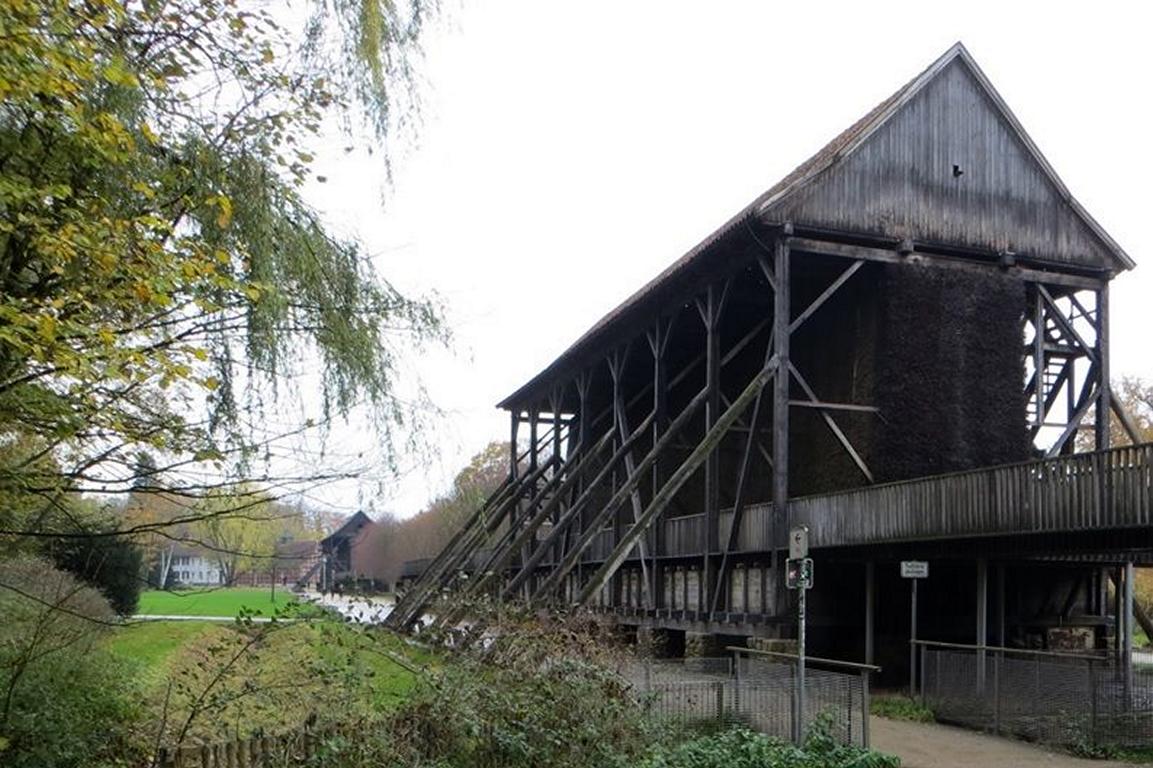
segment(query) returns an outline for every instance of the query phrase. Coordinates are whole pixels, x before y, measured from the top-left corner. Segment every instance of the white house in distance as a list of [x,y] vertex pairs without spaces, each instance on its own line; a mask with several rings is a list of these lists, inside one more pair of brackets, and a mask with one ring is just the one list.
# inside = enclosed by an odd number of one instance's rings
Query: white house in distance
[[202,551],[189,547],[176,546],[173,550],[169,567],[175,579],[179,584],[189,586],[197,586],[220,585],[224,583],[224,577],[223,572],[217,559]]

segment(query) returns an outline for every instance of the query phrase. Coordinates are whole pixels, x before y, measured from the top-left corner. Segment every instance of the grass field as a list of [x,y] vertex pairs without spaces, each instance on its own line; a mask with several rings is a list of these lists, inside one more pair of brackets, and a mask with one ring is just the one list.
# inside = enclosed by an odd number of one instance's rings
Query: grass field
[[167,719],[169,729],[189,716],[197,696],[208,691],[210,708],[197,716],[194,735],[216,741],[229,737],[238,729],[274,732],[296,727],[315,712],[342,713],[351,718],[374,715],[391,710],[417,685],[424,667],[437,664],[434,656],[388,633],[357,627],[327,617],[313,621],[245,626],[227,623],[190,620],[132,622],[112,631],[104,642],[108,650],[137,666],[141,675],[141,702],[156,728]]
[[113,631],[105,643],[112,652],[136,662],[147,672],[160,670],[173,654],[196,639],[210,632],[225,630],[221,625],[200,621],[153,621],[127,623]]
[[144,615],[189,616],[216,616],[235,617],[243,610],[255,611],[257,615],[267,617],[298,603],[292,592],[277,589],[275,604],[268,588],[211,588],[213,589],[172,591],[152,590],[142,592],[136,613]]

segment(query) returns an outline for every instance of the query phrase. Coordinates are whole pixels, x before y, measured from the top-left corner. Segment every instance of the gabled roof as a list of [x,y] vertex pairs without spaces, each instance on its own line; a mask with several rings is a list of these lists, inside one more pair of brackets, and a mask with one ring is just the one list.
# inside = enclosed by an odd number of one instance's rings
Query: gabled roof
[[[720,241],[749,222],[794,223],[864,234],[893,235],[903,224],[920,238],[947,245],[960,245],[994,251],[1007,250],[1043,260],[1055,250],[1064,250],[1055,263],[1104,273],[1133,268],[1134,262],[1073,197],[966,49],[959,41],[927,68],[813,155],[595,324],[542,372],[497,405],[502,408],[517,407],[557,372],[579,362],[583,352],[593,347],[622,316],[637,311],[652,299],[656,291],[712,255]],[[968,156],[994,167],[985,180],[985,211],[970,211],[967,223],[980,232],[959,234],[947,221],[958,218],[956,209],[941,209],[941,204],[974,207],[975,200],[933,200],[933,191],[906,179],[903,187],[875,173],[878,153],[892,166],[903,161],[911,176],[923,172],[911,160],[935,148],[943,131],[914,131],[920,153],[907,159],[895,157],[892,147],[884,144],[885,132],[902,130],[901,122],[920,121],[911,127],[924,129],[926,120],[944,120],[939,111],[953,106],[952,121],[982,118],[985,134],[981,138],[995,146],[997,155],[981,144],[968,148]],[[1024,216],[1007,199],[1024,193],[1006,185],[1002,166],[1009,166],[1033,197]],[[1007,238],[999,217],[1043,237],[1038,248]],[[865,205],[859,199],[846,206],[848,195],[861,186],[862,176],[876,187]],[[900,222],[900,217],[915,215],[920,206],[921,221]],[[937,225],[940,239],[932,239]],[[939,112],[926,115],[934,106]]]
[[363,511],[358,511],[343,522],[340,527],[322,540],[322,544],[326,543],[339,538],[345,538],[356,535],[365,525],[373,524],[372,519],[367,516]]

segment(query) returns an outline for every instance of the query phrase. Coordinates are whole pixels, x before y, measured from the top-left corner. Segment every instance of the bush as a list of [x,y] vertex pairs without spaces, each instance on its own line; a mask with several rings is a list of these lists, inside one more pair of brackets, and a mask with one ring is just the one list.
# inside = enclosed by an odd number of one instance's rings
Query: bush
[[388,728],[394,751],[389,764],[412,766],[531,768],[604,768],[633,765],[662,733],[648,718],[627,683],[604,664],[604,645],[586,626],[575,631],[572,625],[545,625],[530,621],[495,629],[480,646],[452,658],[424,683],[390,721]]
[[935,722],[935,716],[932,710],[925,705],[907,696],[895,695],[876,696],[871,700],[870,707],[871,714],[889,719],[916,722]]
[[125,616],[133,614],[136,609],[142,585],[141,577],[143,562],[143,553],[129,538],[112,535],[78,535],[58,539],[49,547],[49,552],[57,567],[70,573],[101,591],[118,614]]
[[0,763],[7,768],[75,768],[130,763],[137,755],[129,736],[137,715],[137,698],[131,676],[119,660],[99,648],[103,625],[114,616],[102,595],[42,560],[25,557],[0,561],[0,670]]
[[657,747],[637,768],[900,768],[899,758],[864,749],[840,744],[831,738],[828,719],[820,718],[811,728],[804,747],[799,748],[764,735],[741,729],[734,729],[715,734],[703,736],[671,746]]

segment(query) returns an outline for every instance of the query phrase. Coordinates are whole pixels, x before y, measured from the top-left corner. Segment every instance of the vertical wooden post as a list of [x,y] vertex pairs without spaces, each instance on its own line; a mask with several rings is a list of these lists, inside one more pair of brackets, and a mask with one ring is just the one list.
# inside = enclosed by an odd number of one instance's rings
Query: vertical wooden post
[[1005,564],[1002,562],[997,564],[997,632],[997,645],[1001,648],[1006,647],[1006,615]]
[[561,391],[558,389],[552,393],[550,404],[553,412],[553,434],[552,438],[553,446],[553,456],[557,460],[555,466],[559,469],[561,464],[560,460],[563,455],[561,434],[562,430],[562,423],[561,412],[562,402]]
[[510,413],[511,418],[510,435],[510,464],[509,475],[512,480],[517,480],[519,470],[518,463],[518,447],[517,442],[520,419],[520,415],[519,411],[514,409]]
[[528,471],[531,473],[537,469],[539,460],[538,430],[539,414],[538,408],[534,407],[529,413],[530,450],[529,451],[529,464]]
[[[1035,337],[1033,341],[1034,385],[1034,391],[1032,395],[1036,402],[1035,425],[1039,430],[1044,421],[1046,397],[1044,385],[1045,355],[1044,349],[1045,317],[1045,305],[1040,289],[1034,286],[1033,322],[1035,333]],[[1073,385],[1070,381],[1069,392],[1073,393]]]
[[[777,372],[773,382],[773,500],[774,506],[770,541],[771,567],[777,571],[776,549],[781,538],[777,531],[789,531],[791,523],[788,504],[789,464],[788,436],[789,431],[790,337],[791,309],[790,248],[788,236],[792,234],[792,226],[787,224],[776,240],[774,252],[774,275],[775,285],[773,331],[774,345],[778,359]],[[784,579],[778,578],[775,602],[780,605]]]
[[1096,294],[1096,333],[1095,350],[1098,361],[1097,372],[1100,382],[1096,407],[1095,426],[1095,446],[1098,451],[1110,448],[1111,398],[1110,372],[1108,346],[1108,282],[1104,282]]
[[977,654],[977,687],[978,693],[983,694],[985,688],[986,654],[984,649],[987,644],[987,584],[988,578],[987,559],[979,557],[976,564],[976,614],[975,643],[978,647]]
[[870,665],[874,664],[874,632],[875,604],[875,563],[871,560],[865,563],[865,580],[864,663]]
[[[653,409],[652,440],[651,444],[655,446],[668,426],[667,398],[668,382],[665,354],[673,321],[659,318],[654,329],[649,338],[653,359]],[[670,596],[664,594],[664,580],[658,575],[657,556],[666,550],[665,527],[659,520],[654,529],[654,564],[651,575],[653,582],[653,607],[669,607]],[[663,466],[659,455],[653,462],[651,470],[651,488],[650,499],[654,498],[663,484]]]
[[[713,596],[715,575],[712,566],[712,555],[719,550],[719,501],[720,497],[719,478],[719,449],[711,452],[705,462],[705,488],[704,511],[705,536],[699,585],[702,603]],[[720,371],[720,344],[719,331],[720,300],[717,285],[710,285],[707,290],[704,318],[706,333],[706,384],[708,391],[706,402],[704,434],[708,434],[715,424],[721,412]],[[699,604],[698,610],[708,611],[708,607]]]

